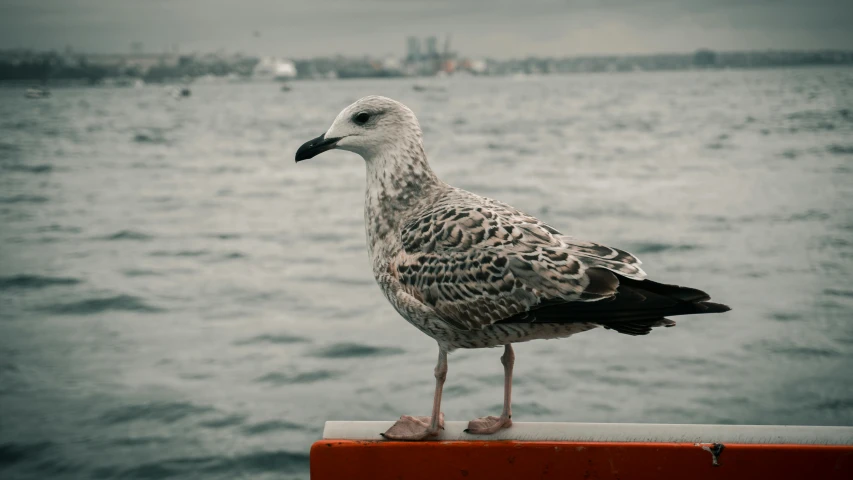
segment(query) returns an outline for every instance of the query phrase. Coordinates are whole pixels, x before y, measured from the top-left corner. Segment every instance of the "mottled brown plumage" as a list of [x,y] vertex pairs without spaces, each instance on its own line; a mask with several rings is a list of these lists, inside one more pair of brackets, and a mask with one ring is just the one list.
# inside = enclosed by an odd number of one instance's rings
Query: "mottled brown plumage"
[[503,361],[507,378],[504,411],[500,417],[485,417],[471,422],[470,427],[475,433],[489,433],[511,425],[509,395],[514,355],[510,344],[536,339],[565,337],[601,326],[628,335],[644,335],[657,326],[675,325],[666,316],[727,311],[729,307],[709,302],[709,296],[702,291],[648,281],[636,257],[618,249],[573,238],[509,205],[445,184],[431,171],[424,152],[420,127],[412,111],[396,101],[382,97],[365,97],[342,111],[324,135],[305,144],[297,153],[297,162],[333,147],[356,152],[366,160],[367,171],[365,210],[366,234],[374,275],[385,296],[403,318],[438,342],[440,350],[434,408],[430,423],[414,417],[403,417],[386,435],[400,439],[416,439],[435,434],[439,428],[439,403],[446,370],[446,354],[454,349],[505,346]]

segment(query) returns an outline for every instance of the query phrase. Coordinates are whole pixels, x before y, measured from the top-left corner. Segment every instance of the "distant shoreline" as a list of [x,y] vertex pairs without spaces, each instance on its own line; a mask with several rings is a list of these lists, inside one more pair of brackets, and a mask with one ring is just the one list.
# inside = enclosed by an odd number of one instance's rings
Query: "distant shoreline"
[[[773,70],[819,68],[853,68],[853,63],[835,64],[804,64],[734,67],[693,68],[644,70],[580,71],[526,74],[521,72],[486,75],[456,75],[465,78],[514,78],[520,75],[527,78],[611,74],[616,75],[636,73],[682,73]],[[43,85],[55,88],[84,87],[95,88],[133,88],[132,85],[114,83],[115,77],[106,77],[94,83],[84,78],[60,78],[44,80],[36,78],[28,79],[0,79],[0,88],[13,88],[30,87],[34,85]],[[344,76],[333,79],[319,78],[298,78],[288,81],[301,83],[317,81],[333,82],[371,79],[380,80],[402,79],[419,80],[434,77],[412,76]],[[285,82],[268,79],[261,79],[250,77],[231,79],[224,77],[215,77],[215,80],[202,81],[198,84],[225,85],[265,84],[280,85]],[[201,77],[188,79],[176,78],[167,78],[143,83],[147,86],[166,86],[186,85],[198,81]]]
[[496,76],[645,71],[679,71],[853,65],[853,51],[822,50],[818,51],[766,51],[720,52],[701,48],[693,53],[641,55],[578,56],[561,58],[535,57],[507,60],[465,58],[455,53],[412,55],[404,59],[390,57],[379,59],[368,56],[357,58],[340,56],[293,60],[273,57],[258,57],[239,54],[194,54],[182,55],[175,53],[154,54],[146,53],[100,55],[65,52],[37,52],[26,50],[0,50],[0,82],[36,82],[57,84],[69,81],[94,85],[109,83],[121,86],[145,83],[188,83],[198,80],[240,82],[256,79],[287,81],[291,80],[400,77],[419,78],[457,75]]

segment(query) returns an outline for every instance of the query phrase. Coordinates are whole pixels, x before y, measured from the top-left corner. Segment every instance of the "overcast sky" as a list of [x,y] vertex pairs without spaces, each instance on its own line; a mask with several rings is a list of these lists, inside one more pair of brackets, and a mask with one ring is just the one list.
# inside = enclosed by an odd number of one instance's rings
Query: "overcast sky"
[[719,50],[853,48],[853,0],[294,0],[0,0],[0,48],[61,49],[68,45],[81,52],[128,52],[132,41],[142,42],[146,51],[160,52],[177,47],[180,52],[218,51],[268,54],[298,58],[317,55],[404,55],[406,35],[452,35],[452,48],[463,55],[503,58],[533,55],[551,56],[630,53],[687,52],[704,47]]

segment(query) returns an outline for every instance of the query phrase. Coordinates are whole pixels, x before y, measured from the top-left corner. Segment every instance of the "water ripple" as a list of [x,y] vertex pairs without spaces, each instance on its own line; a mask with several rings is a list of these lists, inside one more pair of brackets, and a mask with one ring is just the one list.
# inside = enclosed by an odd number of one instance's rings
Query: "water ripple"
[[8,467],[24,461],[40,457],[46,450],[52,448],[52,444],[48,442],[41,442],[28,444],[20,443],[6,443],[0,444],[0,467]]
[[153,276],[163,276],[164,273],[151,270],[141,269],[128,269],[121,272],[126,276],[130,277]]
[[212,407],[196,405],[188,402],[153,402],[151,403],[137,404],[124,406],[108,411],[101,416],[101,421],[107,424],[119,424],[137,421],[151,421],[163,423],[171,423],[183,419],[187,417],[206,414],[215,411]]
[[14,276],[0,277],[0,290],[17,288],[28,289],[39,289],[52,286],[63,285],[73,285],[81,283],[79,279],[67,277],[55,277],[35,275],[22,274]]
[[285,344],[310,342],[310,340],[304,337],[288,335],[286,334],[264,334],[247,339],[234,342],[234,345],[247,345],[263,343],[278,344]]
[[132,230],[122,230],[112,234],[101,237],[100,238],[104,240],[115,241],[129,240],[132,241],[147,241],[152,239],[152,236],[144,233]]
[[8,197],[0,197],[0,204],[7,204],[30,203],[34,203],[39,204],[48,202],[50,199],[44,196],[36,195],[18,194],[20,195],[16,195]]
[[237,478],[252,474],[267,473],[278,475],[285,473],[299,473],[308,471],[309,463],[309,455],[305,453],[280,450],[256,452],[230,457],[224,456],[185,457],[161,460],[139,465],[125,469],[120,469],[115,467],[98,469],[93,472],[96,478],[118,478],[147,480],[152,479],[177,478],[197,478],[201,475],[224,474],[231,478]]
[[228,427],[242,425],[245,421],[247,417],[244,415],[232,415],[220,418],[202,422],[199,425],[203,427],[210,428],[226,428]]
[[313,356],[332,359],[365,357],[380,356],[397,355],[405,353],[403,349],[392,347],[380,347],[354,343],[338,343],[322,349],[313,353]]
[[783,322],[798,321],[803,319],[803,316],[801,314],[794,312],[773,312],[768,315],[771,319]]
[[684,252],[685,251],[692,251],[701,248],[697,245],[687,244],[673,244],[657,242],[642,242],[629,245],[628,251],[635,254],[650,254],[674,251]]
[[845,289],[826,289],[822,292],[828,296],[840,297],[853,298],[853,290]]
[[339,377],[342,373],[326,370],[317,370],[290,375],[278,372],[271,372],[256,379],[256,382],[272,384],[278,386],[309,383],[326,380]]
[[160,250],[151,252],[149,255],[155,257],[196,257],[208,255],[210,252],[204,249],[200,249],[198,250],[191,250],[169,251]]
[[827,152],[838,155],[853,155],[853,145],[844,145],[834,144],[827,147]]
[[148,305],[141,298],[129,295],[115,295],[115,296],[96,298],[90,298],[73,302],[52,304],[39,308],[40,310],[61,315],[84,315],[95,314],[110,311],[130,311],[146,313],[154,313],[164,311],[162,309]]
[[159,128],[151,128],[144,131],[136,133],[133,137],[133,142],[143,144],[168,145],[170,142],[165,135],[166,130]]
[[53,166],[49,164],[26,165],[22,164],[12,164],[10,165],[4,165],[2,168],[5,170],[17,172],[31,173],[35,174],[48,173],[53,170]]
[[277,431],[282,431],[305,430],[304,426],[291,422],[279,420],[273,420],[271,421],[263,422],[245,426],[241,431],[246,435],[251,436],[264,434]]

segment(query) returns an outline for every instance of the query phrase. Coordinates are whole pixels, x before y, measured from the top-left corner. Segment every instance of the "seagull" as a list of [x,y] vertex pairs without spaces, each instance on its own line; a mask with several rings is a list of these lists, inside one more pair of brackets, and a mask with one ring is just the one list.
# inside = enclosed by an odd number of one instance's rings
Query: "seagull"
[[457,349],[503,347],[504,388],[503,409],[500,416],[486,416],[469,421],[467,433],[490,434],[511,426],[511,383],[515,357],[512,344],[537,339],[563,338],[598,327],[629,335],[647,335],[653,327],[676,325],[668,316],[726,312],[729,306],[710,302],[709,295],[699,290],[647,280],[639,259],[625,251],[568,236],[540,220],[509,205],[451,186],[439,179],[427,163],[421,128],[414,112],[400,102],[381,96],[367,96],[344,108],[324,134],[303,144],[294,155],[297,163],[334,148],[356,153],[366,161],[365,217],[367,245],[375,279],[388,301],[405,320],[438,343],[439,352],[434,374],[436,382],[432,411],[430,417],[402,415],[382,436],[392,440],[421,440],[438,435],[445,422],[439,406],[448,369],[447,354]]

